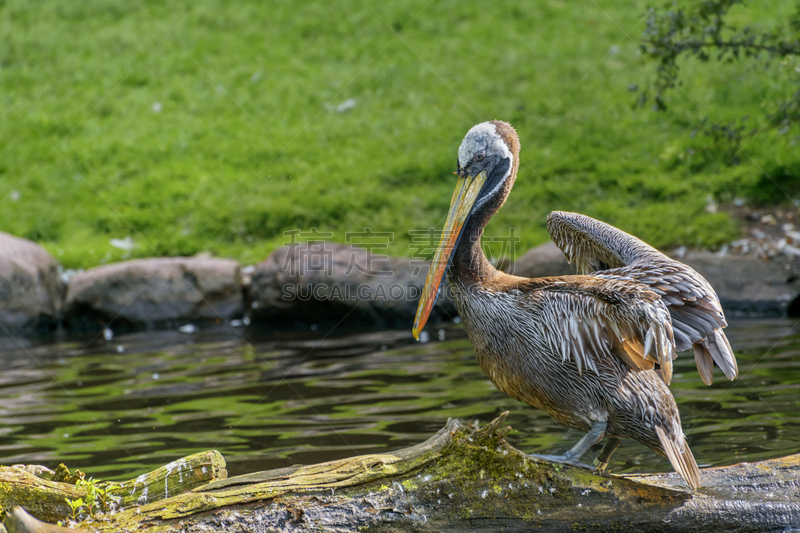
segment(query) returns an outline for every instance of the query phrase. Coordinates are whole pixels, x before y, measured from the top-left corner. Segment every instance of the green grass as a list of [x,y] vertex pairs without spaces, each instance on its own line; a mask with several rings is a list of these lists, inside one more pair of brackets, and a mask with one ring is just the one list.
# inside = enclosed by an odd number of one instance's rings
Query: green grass
[[[736,224],[725,214],[704,211],[708,194],[723,202],[742,196],[770,202],[787,200],[764,171],[790,184],[800,179],[800,151],[786,136],[767,129],[747,143],[739,165],[725,166],[724,150],[706,138],[689,136],[693,125],[706,114],[719,124],[747,115],[762,125],[770,105],[793,91],[786,72],[749,65],[682,64],[683,89],[673,91],[667,113],[634,108],[630,84],[647,82],[654,66],[636,52],[647,2],[479,1],[375,0],[239,2],[214,0],[161,2],[0,0],[0,200],[0,229],[42,243],[68,267],[88,267],[124,257],[108,240],[131,235],[136,245],[132,257],[207,252],[257,262],[285,240],[285,230],[318,228],[342,242],[346,231],[395,231],[392,254],[409,254],[409,230],[442,225],[452,191],[456,150],[465,132],[477,122],[498,118],[514,123],[522,138],[522,166],[513,195],[486,233],[503,236],[511,226],[522,239],[516,253],[545,240],[544,216],[554,209],[578,211],[606,220],[659,246],[714,246],[736,237]],[[737,22],[769,25],[794,6],[775,0],[764,0],[730,12]],[[356,107],[341,113],[332,110],[350,98]]]

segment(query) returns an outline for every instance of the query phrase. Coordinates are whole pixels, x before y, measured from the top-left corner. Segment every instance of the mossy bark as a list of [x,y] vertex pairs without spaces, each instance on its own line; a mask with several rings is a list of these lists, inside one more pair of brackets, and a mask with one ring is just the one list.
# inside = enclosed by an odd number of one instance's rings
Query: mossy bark
[[86,492],[77,488],[72,484],[43,479],[21,469],[9,467],[0,467],[0,512],[5,512],[19,505],[35,516],[45,521],[54,522],[70,515],[70,510],[65,500],[67,498],[74,500],[85,497]]
[[535,528],[551,531],[695,531],[709,529],[732,531],[782,530],[800,523],[800,499],[794,490],[786,490],[800,481],[800,455],[749,465],[704,470],[704,488],[693,495],[676,475],[602,477],[586,470],[539,461],[510,446],[503,438],[507,431],[503,416],[474,432],[453,419],[427,442],[393,453],[361,456],[315,465],[294,467],[219,480],[170,497],[83,522],[80,527],[103,532],[161,531],[166,532],[234,531],[263,532],[273,528],[290,531],[465,531],[529,531]]
[[109,494],[120,497],[122,508],[159,501],[209,483],[210,481],[227,478],[226,462],[220,453],[216,451],[206,451],[182,458],[132,480],[120,483],[114,482],[109,482],[107,487]]
[[[117,499],[116,507],[123,509],[167,498],[227,476],[225,460],[218,451],[207,451],[187,456],[127,482],[109,482],[104,484],[108,494]],[[54,522],[68,518],[72,514],[66,500],[86,499],[87,490],[74,484],[82,475],[70,474],[65,465],[60,465],[51,479],[37,476],[27,470],[13,467],[0,467],[0,515],[18,505],[40,520]]]

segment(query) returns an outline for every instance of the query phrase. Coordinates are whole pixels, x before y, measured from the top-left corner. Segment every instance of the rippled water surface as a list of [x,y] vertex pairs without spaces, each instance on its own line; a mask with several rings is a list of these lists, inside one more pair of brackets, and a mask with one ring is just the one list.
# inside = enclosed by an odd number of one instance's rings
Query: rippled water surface
[[[103,479],[127,479],[194,452],[217,448],[226,457],[231,475],[374,452],[384,452],[418,443],[440,429],[449,417],[485,422],[505,410],[511,410],[509,442],[530,453],[562,453],[581,437],[580,433],[562,426],[543,413],[500,394],[480,370],[464,333],[456,324],[432,331],[430,343],[415,343],[409,331],[358,333],[264,333],[219,327],[190,334],[160,331],[120,335],[107,342],[103,337],[40,342],[0,338],[0,464],[33,463],[55,467],[60,461]],[[708,388],[700,381],[690,352],[677,359],[673,387],[690,443],[700,466],[759,460],[800,452],[800,323],[788,320],[733,321],[727,332],[739,359],[740,379],[730,383],[717,371],[715,384]],[[615,472],[671,470],[665,459],[629,440],[615,453],[611,466]]]

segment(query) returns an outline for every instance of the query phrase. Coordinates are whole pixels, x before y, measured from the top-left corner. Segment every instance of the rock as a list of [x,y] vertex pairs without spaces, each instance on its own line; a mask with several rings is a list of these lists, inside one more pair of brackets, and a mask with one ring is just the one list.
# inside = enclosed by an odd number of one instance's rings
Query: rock
[[576,269],[568,263],[567,259],[555,243],[549,241],[526,252],[515,261],[511,265],[506,271],[507,273],[524,277],[538,277],[559,276],[576,274]]
[[753,318],[786,316],[791,304],[796,301],[800,295],[800,278],[790,269],[788,264],[778,261],[765,261],[754,256],[730,254],[722,256],[707,252],[689,252],[683,258],[677,259],[695,269],[709,281],[715,290],[728,317],[746,317]]
[[203,257],[179,257],[141,259],[102,266],[77,274],[71,279],[67,292],[65,308],[66,320],[70,326],[103,327],[113,321],[118,326],[136,327],[156,325],[172,325],[177,322],[228,319],[243,315],[243,295],[239,265],[235,260]]
[[30,241],[0,231],[0,326],[0,334],[35,329],[53,329],[59,322],[64,292],[64,285],[58,274],[59,263],[42,247]]
[[[355,246],[326,242],[313,242],[285,246],[276,250],[263,262],[257,265],[252,277],[249,294],[249,313],[255,322],[301,322],[307,324],[320,324],[380,327],[412,327],[417,305],[429,266],[429,262],[415,259],[390,257]],[[430,323],[457,317],[453,301],[446,295],[446,285],[431,315]]]

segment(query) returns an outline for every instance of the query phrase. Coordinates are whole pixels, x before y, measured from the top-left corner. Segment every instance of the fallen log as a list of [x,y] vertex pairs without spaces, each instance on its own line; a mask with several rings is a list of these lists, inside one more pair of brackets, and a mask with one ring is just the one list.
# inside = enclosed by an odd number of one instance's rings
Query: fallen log
[[212,531],[261,532],[272,529],[287,531],[464,531],[529,531],[537,527],[547,531],[658,531],[693,532],[711,530],[740,532],[781,531],[800,525],[800,454],[766,462],[703,470],[703,487],[693,494],[676,474],[611,476],[605,478],[587,470],[536,460],[505,443],[504,415],[476,431],[453,420],[423,444],[391,453],[360,456],[309,466],[299,466],[212,481],[187,492],[175,494],[110,515],[95,515],[78,526],[96,532],[132,532],[153,528],[160,532],[191,532]]
[[[43,467],[29,466],[0,467],[0,512],[19,506],[41,520],[55,522],[69,518],[73,514],[66,500],[87,500],[87,484],[77,483],[84,478],[83,473],[70,474],[65,466],[60,464],[54,473]],[[114,509],[122,509],[164,499],[227,476],[225,459],[216,451],[207,451],[187,456],[127,482],[102,482],[102,487]]]

